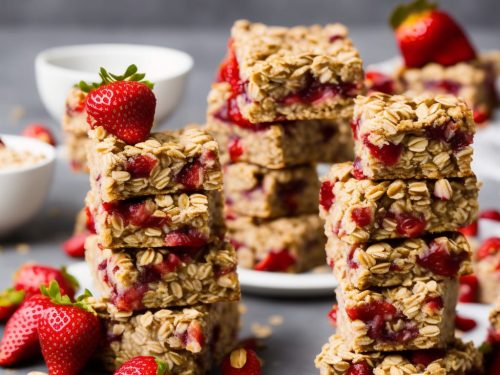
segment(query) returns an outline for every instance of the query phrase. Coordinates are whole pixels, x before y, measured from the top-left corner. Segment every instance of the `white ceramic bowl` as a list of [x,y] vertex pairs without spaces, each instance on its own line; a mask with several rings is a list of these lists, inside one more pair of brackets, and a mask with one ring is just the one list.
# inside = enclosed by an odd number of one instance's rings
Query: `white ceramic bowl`
[[56,155],[55,148],[47,144],[32,138],[17,136],[0,134],[0,137],[7,147],[18,150],[29,150],[36,153],[45,155],[45,159],[35,164],[4,170],[0,170],[0,237],[3,237],[32,218],[42,206],[49,192],[52,180]]
[[165,120],[173,111],[180,100],[184,91],[189,73],[194,65],[191,56],[181,51],[163,47],[142,45],[122,44],[90,44],[59,47],[48,49],[39,53],[35,61],[36,80],[39,94],[46,109],[55,120],[59,121],[65,109],[65,100],[69,90],[76,83],[82,80],[92,82],[99,81],[98,73],[101,66],[115,74],[122,74],[130,64],[135,64],[140,72],[146,73],[146,78],[155,84],[154,92],[157,98],[156,114],[155,119],[159,122]]

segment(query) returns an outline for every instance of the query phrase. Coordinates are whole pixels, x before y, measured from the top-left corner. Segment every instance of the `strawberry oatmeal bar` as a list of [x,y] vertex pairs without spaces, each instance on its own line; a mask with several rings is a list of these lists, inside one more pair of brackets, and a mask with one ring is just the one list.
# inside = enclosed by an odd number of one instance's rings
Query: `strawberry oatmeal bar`
[[197,193],[161,194],[108,202],[101,202],[98,196],[91,191],[87,195],[86,204],[93,219],[100,245],[114,249],[129,247],[164,247],[187,246],[193,247],[202,246],[224,236],[225,228],[223,214],[221,193],[217,191],[212,191],[205,194]]
[[380,179],[435,178],[464,177],[472,175],[471,164],[473,151],[471,145],[476,128],[470,110],[463,101],[450,95],[439,95],[432,97],[424,95],[414,98],[400,95],[392,96],[380,93],[376,93],[369,96],[361,96],[356,99],[352,126],[355,140],[355,164],[356,177],[361,178]]
[[436,94],[450,94],[463,99],[473,111],[476,123],[481,123],[487,120],[495,106],[497,101],[495,85],[496,76],[493,65],[479,60],[473,60],[466,62],[462,62],[449,66],[445,66],[434,63],[430,63],[420,68],[403,68],[397,73],[398,79],[405,92],[410,95],[419,95],[425,92]]
[[363,75],[362,62],[357,51],[348,37],[347,29],[341,24],[330,24],[323,27],[316,25],[309,27],[299,26],[290,28],[267,26],[263,24],[240,20],[234,24],[228,46],[228,53],[219,70],[217,81],[230,83],[231,87],[231,94],[226,103],[226,110],[232,122],[247,125],[287,120],[310,120],[317,119],[348,120],[352,115],[352,105],[354,98],[363,91]]
[[481,374],[483,365],[481,352],[475,348],[472,342],[464,343],[460,339],[456,339],[445,349],[408,350],[401,352],[391,352],[357,353],[349,349],[339,335],[333,335],[327,344],[323,346],[322,351],[316,358],[315,363],[321,375],[352,375],[356,374],[369,375],[375,374],[380,375],[408,374],[431,375],[440,374],[445,375],[460,375]]
[[409,285],[377,289],[370,289],[362,291],[353,287],[347,280],[341,278],[348,272],[345,270],[337,273],[341,286],[336,292],[339,309],[337,314],[338,318],[337,331],[344,339],[347,348],[358,353],[374,351],[394,351],[435,348],[444,348],[454,338],[454,322],[455,310],[458,294],[458,281],[454,279],[448,279],[441,281],[431,280],[427,281],[415,280]]
[[231,121],[228,117],[227,111],[220,111],[226,101],[230,96],[230,85],[226,83],[217,83],[213,85],[208,98],[208,105],[207,130],[212,134],[219,144],[221,149],[221,162],[225,164],[231,162],[245,162],[259,165],[271,169],[275,169],[318,162],[328,163],[352,160],[353,141],[348,121],[315,120],[301,121],[279,122],[246,126]]
[[93,274],[96,287],[119,311],[134,311],[176,306],[183,306],[202,303],[210,304],[221,301],[234,301],[239,299],[240,290],[236,270],[236,258],[233,247],[227,243],[219,243],[204,247],[192,248],[181,247],[173,248],[137,248],[115,251],[99,246],[96,236],[90,236],[86,242],[86,260]]
[[319,184],[316,168],[309,166],[298,167],[276,170],[271,170],[255,165],[243,163],[237,163],[224,166],[224,179],[225,201],[227,210],[240,214],[261,218],[273,218],[304,214],[317,213]]
[[466,238],[458,232],[453,232],[446,235],[433,235],[423,238],[393,240],[364,244],[351,245],[339,239],[334,235],[329,237],[326,249],[328,263],[335,267],[336,274],[346,272],[342,277],[349,281],[350,285],[358,289],[366,289],[372,287],[388,287],[400,285],[410,285],[413,280],[442,280],[472,273],[471,256],[471,250]]
[[325,232],[328,236],[332,233],[350,244],[398,238],[416,237],[429,233],[452,231],[470,224],[476,219],[478,210],[478,183],[474,175],[463,178],[443,178],[435,180],[373,180],[356,178],[356,167],[351,163],[340,163],[332,166],[327,176],[323,179],[320,194],[320,214],[326,221]]
[[231,350],[235,344],[238,330],[239,318],[237,303],[218,303],[210,305],[197,305],[189,307],[176,309],[162,309],[140,313],[122,312],[116,311],[112,305],[108,304],[104,300],[96,302],[93,306],[105,323],[107,338],[105,344],[98,354],[108,370],[113,371],[129,359],[138,356],[153,356],[166,363],[169,375],[192,375],[205,374],[211,367],[213,363],[219,363],[227,352]]
[[315,214],[269,220],[262,220],[250,217],[238,217],[230,216],[227,221],[228,231],[228,237],[236,250],[238,259],[238,264],[242,267],[261,271],[298,273],[307,271],[325,263],[324,249],[325,239],[322,233],[323,221]]
[[130,145],[108,132],[102,127],[97,127],[88,133],[92,141],[88,156],[88,160],[91,172],[91,186],[103,202],[107,202],[149,195],[170,193],[182,191],[221,190],[222,184],[222,174],[218,156],[219,152],[217,144],[210,135],[200,129],[188,129],[183,131],[171,132],[152,133],[145,141]]
[[474,270],[479,282],[479,302],[492,304],[496,299],[500,297],[500,238],[496,237],[490,237],[483,241],[481,245],[476,252],[474,266]]

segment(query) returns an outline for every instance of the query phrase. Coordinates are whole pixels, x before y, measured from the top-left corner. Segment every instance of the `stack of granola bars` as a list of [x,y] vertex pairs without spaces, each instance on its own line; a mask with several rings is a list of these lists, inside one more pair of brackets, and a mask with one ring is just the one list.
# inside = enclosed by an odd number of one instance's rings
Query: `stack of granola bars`
[[103,298],[93,306],[106,322],[107,342],[101,353],[107,367],[112,371],[134,356],[151,355],[167,363],[169,374],[203,374],[231,348],[237,333],[238,313],[235,301],[239,299],[240,293],[236,269],[236,256],[233,247],[224,241],[225,231],[222,209],[222,174],[218,153],[218,146],[211,136],[198,128],[175,132],[152,133],[147,140],[130,146],[101,127],[90,130],[89,162],[91,186],[86,202],[96,233],[86,240],[86,260],[92,272],[95,286]]
[[315,162],[338,162],[352,159],[352,139],[349,124],[353,111],[354,98],[363,88],[362,62],[348,35],[346,28],[338,24],[294,28],[272,27],[246,21],[237,21],[233,27],[227,53],[208,98],[207,127],[221,146],[221,156],[224,166],[226,216],[230,239],[237,250],[239,263],[242,267],[268,271],[303,272],[324,263],[322,223],[317,214],[317,205],[319,186]]
[[458,277],[471,272],[471,250],[466,239],[456,229],[470,223],[476,218],[478,207],[478,183],[471,169],[472,143],[475,127],[471,112],[464,102],[452,96],[420,97],[391,96],[379,93],[357,98],[354,112],[355,162],[334,165],[322,183],[320,201],[321,216],[326,220],[325,232],[328,237],[327,257],[341,286],[337,289],[337,333],[331,337],[315,361],[322,374],[468,374],[480,369],[481,356],[471,343],[464,343],[454,336],[454,320],[458,289]]

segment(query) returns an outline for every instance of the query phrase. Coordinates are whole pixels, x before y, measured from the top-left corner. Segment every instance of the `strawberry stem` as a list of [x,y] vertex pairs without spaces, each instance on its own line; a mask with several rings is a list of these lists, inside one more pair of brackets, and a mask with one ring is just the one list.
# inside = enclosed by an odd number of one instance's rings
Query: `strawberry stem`
[[166,375],[167,369],[167,364],[162,361],[156,358],[155,359],[155,360],[157,364],[157,375]]
[[80,286],[77,280],[74,276],[67,272],[67,270],[66,266],[64,266],[61,268],[61,272],[66,281],[68,281],[70,285],[75,289],[73,290],[77,290]]
[[108,72],[105,68],[101,67],[99,73],[100,79],[101,77],[101,82],[97,83],[88,83],[81,81],[77,85],[82,91],[87,93],[100,87],[114,82],[123,81],[131,81],[143,83],[151,89],[153,89],[154,85],[153,83],[147,80],[144,80],[145,76],[145,73],[137,73],[138,69],[136,65],[132,64],[126,70],[122,75],[116,75]]
[[0,307],[7,307],[20,304],[24,299],[26,293],[22,290],[16,290],[12,288],[8,288],[0,293]]
[[42,294],[50,298],[52,303],[59,305],[72,306],[80,308],[86,311],[95,314],[97,313],[94,310],[86,301],[88,297],[92,296],[91,292],[87,288],[82,295],[77,298],[75,302],[72,302],[70,298],[66,295],[61,295],[60,287],[56,280],[52,280],[48,288],[44,285],[41,285],[40,289]]
[[435,9],[437,7],[436,3],[429,2],[428,0],[416,0],[412,2],[407,4],[401,4],[396,7],[390,15],[389,22],[393,29],[397,29],[410,15],[416,13],[420,13],[426,11]]

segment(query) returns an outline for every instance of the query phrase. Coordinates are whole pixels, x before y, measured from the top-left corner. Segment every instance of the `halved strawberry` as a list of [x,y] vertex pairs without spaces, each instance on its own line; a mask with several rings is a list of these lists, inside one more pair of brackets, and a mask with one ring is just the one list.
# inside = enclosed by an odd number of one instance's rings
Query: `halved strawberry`
[[476,52],[462,29],[452,17],[442,10],[437,9],[436,4],[423,0],[417,0],[410,3],[398,6],[393,12],[390,18],[390,22],[395,31],[396,38],[407,67],[418,68],[430,62],[435,62],[442,65],[452,65],[462,61],[468,61],[476,58]]
[[483,242],[479,248],[476,253],[476,256],[477,260],[481,260],[490,255],[494,254],[498,251],[500,250],[500,237],[490,237],[483,241]]
[[167,375],[167,367],[165,363],[151,356],[138,356],[140,357],[135,357],[124,363],[113,375]]
[[148,81],[142,81],[145,75],[138,73],[136,65],[130,65],[122,76],[117,76],[109,73],[102,67],[100,71],[101,83],[86,84],[85,82],[80,82],[80,89],[88,93],[85,104],[85,108],[88,114],[88,122],[91,128],[101,126],[128,144],[133,144],[141,142],[148,138],[153,123],[156,105],[156,98],[152,90],[153,84]]
[[19,291],[9,288],[0,293],[0,323],[7,321],[10,317],[16,310],[23,301],[25,296],[25,291]]

